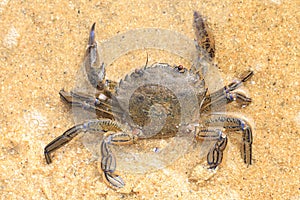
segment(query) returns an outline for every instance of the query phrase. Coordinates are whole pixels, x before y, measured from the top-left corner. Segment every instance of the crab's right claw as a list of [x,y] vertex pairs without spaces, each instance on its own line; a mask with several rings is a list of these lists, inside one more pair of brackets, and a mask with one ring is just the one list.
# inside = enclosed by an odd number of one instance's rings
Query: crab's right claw
[[87,48],[85,56],[83,65],[84,65],[88,78],[89,81],[93,87],[98,88],[103,88],[103,83],[105,79],[105,67],[104,63],[101,63],[99,59],[97,43],[95,39],[95,23],[94,23],[91,28],[90,34],[89,35],[88,48]]

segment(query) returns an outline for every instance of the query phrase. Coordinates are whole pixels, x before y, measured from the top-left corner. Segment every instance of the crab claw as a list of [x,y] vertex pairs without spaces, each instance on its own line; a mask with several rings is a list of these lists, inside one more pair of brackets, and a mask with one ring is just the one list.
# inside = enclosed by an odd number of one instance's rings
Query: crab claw
[[93,23],[93,24],[90,31],[88,45],[85,56],[83,65],[84,65],[88,78],[89,81],[93,87],[98,88],[98,89],[103,88],[105,79],[106,72],[105,71],[105,65],[102,61],[102,64],[99,59],[97,43],[95,39],[95,27],[96,23]]

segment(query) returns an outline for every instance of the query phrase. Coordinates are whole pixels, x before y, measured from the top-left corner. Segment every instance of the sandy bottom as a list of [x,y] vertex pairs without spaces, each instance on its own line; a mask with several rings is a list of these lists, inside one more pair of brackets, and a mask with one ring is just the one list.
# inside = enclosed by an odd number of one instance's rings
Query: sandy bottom
[[[148,0],[141,3],[129,1],[90,1],[86,2],[56,1],[36,2],[0,0],[0,66],[1,70],[0,81],[1,86],[0,107],[0,193],[2,199],[193,199],[300,199],[300,153],[299,137],[300,119],[299,20],[299,3],[295,0],[266,0],[245,2],[241,1],[166,1],[162,3]],[[194,9],[206,16],[215,38],[216,48],[216,60],[226,83],[250,67],[254,70],[255,75],[247,85],[245,90],[253,99],[253,103],[244,109],[231,108],[236,112],[240,112],[248,118],[254,121],[253,165],[248,167],[244,165],[240,155],[239,147],[233,139],[229,142],[224,161],[215,175],[208,180],[204,180],[200,163],[194,155],[189,153],[162,170],[141,174],[121,172],[126,184],[125,188],[116,191],[106,186],[91,154],[82,144],[81,140],[77,139],[53,154],[54,163],[46,165],[43,153],[45,145],[74,124],[73,116],[69,109],[60,99],[58,93],[61,88],[68,90],[73,88],[77,72],[81,65],[89,30],[93,22],[97,22],[96,33],[97,41],[101,42],[119,34],[135,28],[148,27],[163,28],[179,32],[193,40],[192,18]],[[148,53],[148,63],[163,62],[174,64],[184,62],[178,57],[150,50],[145,53],[132,53],[119,59],[106,69],[108,78],[117,80],[134,68],[145,65]]]

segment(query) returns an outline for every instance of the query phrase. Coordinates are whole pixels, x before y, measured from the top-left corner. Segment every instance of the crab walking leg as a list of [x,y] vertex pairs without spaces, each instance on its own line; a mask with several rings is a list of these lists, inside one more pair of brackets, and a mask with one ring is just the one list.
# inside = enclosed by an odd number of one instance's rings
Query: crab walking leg
[[94,23],[91,28],[88,45],[84,59],[84,63],[83,63],[90,82],[92,86],[96,88],[103,87],[106,72],[105,71],[105,67],[104,63],[100,63],[97,45],[97,43],[95,39],[95,23]]
[[252,77],[254,73],[250,70],[246,72],[241,76],[240,80],[234,81],[213,93],[208,95],[207,94],[203,103],[202,103],[200,112],[206,112],[210,110],[212,105],[213,106],[221,106],[228,103],[235,101],[242,105],[247,105],[251,103],[251,98],[247,97],[243,94],[239,92],[233,91],[240,87],[243,83],[247,81]]
[[69,129],[49,143],[44,149],[44,153],[47,164],[49,164],[53,161],[51,161],[50,153],[63,146],[69,142],[81,132],[85,132],[90,131],[96,132],[115,131],[119,131],[123,130],[122,126],[116,122],[109,119],[100,119],[98,120],[91,120],[85,123],[79,124]]
[[50,157],[50,153],[55,150],[58,149],[63,146],[74,138],[78,133],[82,131],[83,127],[83,125],[81,124],[79,125],[77,125],[69,129],[62,135],[56,138],[47,145],[44,150],[44,153],[47,164],[49,164],[52,162]]
[[116,170],[116,161],[115,157],[109,147],[109,145],[126,145],[131,144],[136,141],[137,137],[137,136],[128,133],[120,132],[115,133],[111,132],[107,133],[102,141],[101,146],[101,153],[102,157],[101,162],[101,168],[103,172],[103,176],[106,183],[110,186],[117,187],[115,188],[120,188],[124,187],[125,183],[115,170]]
[[102,157],[101,162],[101,168],[103,172],[103,178],[107,185],[119,188],[124,187],[125,184],[121,177],[117,174],[115,173],[116,167],[116,161],[115,157],[112,152],[109,148],[109,144],[111,143],[111,136],[110,136],[103,138],[101,145],[101,153]]
[[227,137],[220,129],[216,128],[201,128],[197,127],[196,130],[196,137],[197,139],[214,141],[215,142],[212,147],[209,151],[207,155],[207,162],[209,166],[210,169],[214,169],[220,164],[221,164],[223,157],[223,152],[225,149],[227,145],[227,141],[228,141]]
[[208,119],[204,121],[203,126],[208,127],[222,127],[226,130],[224,131],[233,132],[233,131],[237,132],[241,131],[242,133],[241,150],[241,154],[245,164],[250,165],[252,164],[252,144],[253,142],[252,129],[250,125],[247,121],[233,116],[229,116],[224,114],[212,114],[211,116],[210,114]]
[[84,93],[75,93],[73,92],[69,93],[63,90],[62,89],[59,93],[61,98],[67,103],[72,105],[73,106],[81,107],[82,108],[88,110],[99,111],[107,114],[111,116],[113,116],[113,114],[111,111],[111,105],[98,98],[95,98],[91,96],[83,94]]

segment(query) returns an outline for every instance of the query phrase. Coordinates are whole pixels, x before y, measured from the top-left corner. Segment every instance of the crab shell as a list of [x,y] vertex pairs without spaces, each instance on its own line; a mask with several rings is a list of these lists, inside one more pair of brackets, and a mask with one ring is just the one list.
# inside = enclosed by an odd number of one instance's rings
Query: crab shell
[[190,70],[182,69],[178,67],[171,66],[167,64],[157,63],[149,67],[145,67],[135,71],[123,79],[116,88],[115,98],[113,98],[113,111],[118,121],[129,126],[133,129],[139,129],[143,132],[138,138],[161,138],[172,137],[179,133],[183,134],[188,125],[199,120],[200,114],[200,105],[205,95],[206,91],[204,81],[198,73],[195,73]]

